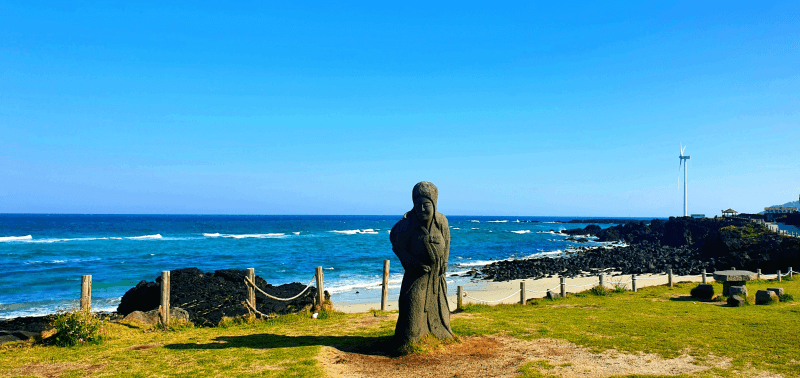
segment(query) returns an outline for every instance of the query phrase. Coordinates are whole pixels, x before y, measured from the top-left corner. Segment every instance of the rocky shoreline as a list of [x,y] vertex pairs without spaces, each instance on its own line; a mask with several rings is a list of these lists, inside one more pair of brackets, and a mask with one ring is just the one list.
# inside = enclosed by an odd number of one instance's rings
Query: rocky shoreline
[[477,278],[499,281],[518,279],[551,277],[556,274],[569,277],[603,272],[616,271],[626,274],[661,273],[671,268],[676,275],[699,274],[703,268],[710,272],[732,268],[772,272],[792,266],[800,266],[800,239],[781,236],[759,225],[740,219],[714,218],[697,219],[685,217],[665,220],[655,219],[648,222],[629,222],[603,229],[596,225],[590,225],[582,229],[562,230],[562,234],[572,237],[595,236],[602,242],[625,242],[627,246],[606,248],[581,248],[563,258],[544,257],[532,259],[499,261],[484,267],[473,275]]

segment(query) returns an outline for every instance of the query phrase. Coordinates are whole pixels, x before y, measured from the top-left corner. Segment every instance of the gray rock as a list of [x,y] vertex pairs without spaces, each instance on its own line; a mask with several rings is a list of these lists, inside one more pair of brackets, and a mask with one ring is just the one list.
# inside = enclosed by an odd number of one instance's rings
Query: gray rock
[[553,292],[548,290],[546,296],[547,298],[552,300],[556,298],[560,297],[560,294],[556,293]]
[[729,291],[730,295],[730,296],[739,295],[745,298],[748,296],[748,291],[746,286],[731,286]]
[[709,300],[713,298],[714,294],[714,290],[713,285],[709,284],[700,284],[690,292],[692,297],[705,300]]
[[[122,321],[135,321],[145,325],[152,325],[160,322],[160,315],[158,309],[157,309],[146,312],[138,311],[130,312]],[[176,307],[170,308],[170,321],[185,322],[189,322],[189,315],[187,311]]]
[[744,306],[745,302],[745,299],[738,295],[734,295],[730,297],[729,297],[727,301],[727,305],[734,307],[740,307]]
[[713,273],[713,276],[716,281],[735,282],[744,282],[756,279],[758,274],[750,271],[740,270],[727,270],[725,271],[717,271]]
[[35,332],[21,331],[6,331],[0,330],[0,345],[7,343],[7,342],[22,341],[29,340],[39,334]]
[[775,292],[767,290],[758,290],[755,296],[756,304],[766,304],[772,301],[776,302],[779,301],[777,294]]
[[776,295],[782,295],[785,293],[783,288],[767,288],[768,291],[772,291],[776,293]]
[[413,209],[404,214],[403,218],[394,225],[390,233],[390,239],[393,251],[398,257],[405,271],[400,291],[399,302],[399,312],[394,338],[397,349],[402,349],[430,334],[439,339],[450,339],[455,338],[450,326],[450,313],[447,297],[446,274],[450,245],[450,232],[447,218],[437,211],[438,190],[434,184],[424,181],[416,184],[412,191]]

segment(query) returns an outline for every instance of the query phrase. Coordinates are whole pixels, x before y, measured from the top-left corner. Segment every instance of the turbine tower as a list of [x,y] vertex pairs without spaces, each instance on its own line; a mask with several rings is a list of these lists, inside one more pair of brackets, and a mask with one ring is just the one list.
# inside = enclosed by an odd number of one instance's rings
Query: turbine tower
[[684,155],[684,151],[687,146],[680,146],[679,167],[679,173],[681,165],[683,165],[684,175],[684,217],[688,216],[687,197],[687,172],[688,162],[685,161],[691,158],[689,155]]

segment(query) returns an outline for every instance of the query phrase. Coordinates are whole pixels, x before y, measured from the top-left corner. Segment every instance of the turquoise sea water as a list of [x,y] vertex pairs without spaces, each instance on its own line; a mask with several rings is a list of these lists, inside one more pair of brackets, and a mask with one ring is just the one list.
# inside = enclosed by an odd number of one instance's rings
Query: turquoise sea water
[[[391,260],[390,297],[396,297],[403,271],[391,248],[388,231],[403,216],[233,216],[211,215],[88,215],[0,214],[0,318],[45,314],[77,305],[81,274],[93,275],[93,310],[114,310],[123,294],[141,280],[153,281],[163,271],[194,266],[205,271],[252,268],[270,283],[310,282],[316,266],[324,267],[326,289],[330,291],[334,302],[379,302],[383,260]],[[471,269],[502,259],[560,255],[567,248],[579,246],[550,231],[587,225],[552,223],[575,218],[539,217],[486,217],[448,216],[451,229],[451,245],[449,271],[451,284],[468,279],[458,276]],[[534,219],[543,223],[524,223]]]

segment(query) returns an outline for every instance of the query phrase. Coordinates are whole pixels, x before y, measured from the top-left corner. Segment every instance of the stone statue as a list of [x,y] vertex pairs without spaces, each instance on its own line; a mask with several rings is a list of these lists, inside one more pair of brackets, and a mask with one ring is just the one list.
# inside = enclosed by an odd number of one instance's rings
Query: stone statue
[[401,262],[405,271],[399,296],[399,317],[396,325],[395,338],[396,346],[401,349],[429,334],[441,339],[454,339],[449,320],[450,312],[447,297],[447,288],[445,278],[449,254],[450,236],[448,222],[444,215],[436,211],[438,196],[438,189],[433,183],[423,181],[416,184],[412,191],[414,208],[406,213],[401,220],[393,226],[390,235],[393,250]]

